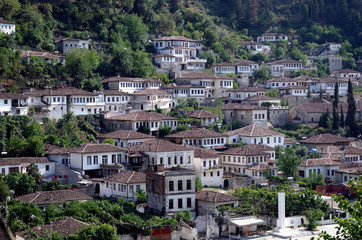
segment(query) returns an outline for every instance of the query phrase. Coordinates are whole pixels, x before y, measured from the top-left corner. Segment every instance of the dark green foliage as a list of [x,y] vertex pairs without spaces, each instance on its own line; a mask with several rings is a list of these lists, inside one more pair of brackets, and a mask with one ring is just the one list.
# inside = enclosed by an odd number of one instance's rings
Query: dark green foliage
[[33,177],[37,182],[41,179],[42,176],[37,165],[33,162],[28,166],[28,175]]
[[349,129],[349,135],[352,136],[357,136],[358,134],[358,132],[356,128],[355,118],[356,112],[356,106],[353,94],[352,84],[350,80],[349,79],[348,85],[348,89],[347,98],[348,108],[345,124]]
[[5,177],[5,181],[11,190],[15,191],[15,195],[21,195],[31,193],[37,190],[37,185],[34,177],[30,176],[30,175],[17,172],[15,172],[10,174]]
[[167,135],[171,134],[172,132],[172,128],[170,126],[166,125],[162,126],[160,126],[159,129],[159,137],[162,138]]
[[150,135],[149,134],[151,133],[150,128],[144,126],[140,126],[142,127],[139,127],[137,131],[142,133]]
[[2,175],[0,175],[0,202],[1,202],[5,201],[6,197],[8,197],[10,194],[10,190],[8,186],[5,181],[5,177]]
[[71,188],[71,185],[65,185],[61,184],[61,182],[57,180],[53,181],[45,182],[42,183],[42,190],[45,191],[62,190]]
[[277,165],[282,172],[284,177],[292,177],[296,178],[298,175],[298,173],[299,165],[301,161],[301,157],[297,155],[294,149],[292,148],[286,148],[284,152],[277,160]]
[[147,195],[146,191],[145,191],[141,189],[141,191],[140,189],[137,193],[136,192],[137,202],[142,203],[148,202],[147,201]]

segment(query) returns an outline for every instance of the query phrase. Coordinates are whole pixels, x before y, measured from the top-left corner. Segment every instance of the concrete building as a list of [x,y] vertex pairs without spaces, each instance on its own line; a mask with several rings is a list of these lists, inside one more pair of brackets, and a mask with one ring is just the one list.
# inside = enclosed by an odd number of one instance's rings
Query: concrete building
[[126,92],[114,90],[103,90],[105,107],[104,108],[105,111],[114,112],[124,112],[130,110],[132,107],[132,95]]
[[16,32],[16,24],[12,22],[7,21],[1,18],[0,19],[0,32],[2,32],[8,35],[12,34]]
[[242,128],[227,132],[224,134],[227,134],[229,143],[237,143],[242,142],[248,144],[257,144],[266,145],[270,147],[283,146],[284,146],[284,138],[285,138],[284,134],[274,131],[268,128],[259,126],[255,124],[254,124]]
[[336,185],[337,184],[348,184],[349,182],[349,181],[353,180],[355,181],[359,179],[362,174],[362,170],[361,167],[355,167],[351,168],[348,168],[335,170],[335,177],[334,177]]
[[324,58],[328,59],[328,64],[331,70],[333,71],[337,71],[342,69],[342,56],[334,55],[329,55],[324,57]]
[[275,107],[280,105],[281,103],[281,99],[279,98],[273,98],[268,96],[262,95],[255,95],[243,101],[243,103],[250,105],[254,105],[262,107],[265,107],[270,104],[270,107]]
[[234,121],[238,121],[246,125],[254,124],[265,127],[267,126],[267,108],[253,105],[249,105],[233,103],[231,104],[226,104],[222,106],[220,108],[224,115],[225,116],[224,121],[225,123],[230,125]]
[[146,175],[143,173],[132,171],[121,171],[121,172],[109,176],[104,178],[95,180],[95,182],[98,182],[100,189],[99,195],[102,197],[110,197],[123,198],[128,201],[137,201],[137,193],[141,190],[146,191]]
[[243,41],[245,42],[241,42],[241,46],[242,45],[247,49],[251,51],[251,54],[263,53],[269,55],[271,51],[271,47],[262,43],[258,42],[250,41]]
[[125,148],[139,144],[146,141],[154,139],[155,137],[150,135],[137,132],[130,130],[118,130],[116,131],[104,134],[97,136],[97,138],[100,142],[101,143],[106,139],[113,139],[115,142],[115,146],[123,147]]
[[103,121],[106,129],[110,131],[122,129],[127,130],[138,131],[142,127],[146,127],[150,129],[151,133],[157,135],[160,126],[170,126],[174,130],[177,128],[178,120],[177,118],[172,117],[155,112],[150,112],[139,111],[126,114],[110,117],[105,118]]
[[187,85],[178,85],[174,83],[170,83],[168,84],[164,84],[162,89],[171,94],[172,94],[172,106],[174,107],[178,105],[179,101],[187,101],[187,99],[192,98],[196,99],[199,103],[201,103],[205,102],[205,87],[203,86],[198,86],[189,84]]
[[179,132],[169,135],[165,136],[166,139],[173,141],[178,144],[195,146],[200,147],[202,147],[212,149],[217,149],[224,148],[226,143],[226,139],[227,135],[213,131],[201,128],[196,128],[198,129],[193,129]]

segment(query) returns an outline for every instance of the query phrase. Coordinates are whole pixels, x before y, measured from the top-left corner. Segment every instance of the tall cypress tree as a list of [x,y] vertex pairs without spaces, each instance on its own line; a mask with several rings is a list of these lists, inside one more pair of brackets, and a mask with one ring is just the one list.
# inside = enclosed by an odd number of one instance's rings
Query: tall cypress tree
[[352,136],[356,136],[357,134],[355,121],[356,109],[355,100],[354,100],[352,84],[349,78],[348,87],[348,91],[347,95],[348,99],[347,98],[348,105],[348,109],[346,118],[345,125],[349,127],[349,135]]
[[336,81],[335,86],[334,92],[333,109],[333,121],[332,128],[335,130],[337,130],[339,126],[339,120],[337,111],[338,105],[338,94],[339,90],[338,88],[338,84]]
[[343,128],[345,127],[344,116],[342,105],[341,104],[340,113],[340,127]]
[[322,99],[323,99],[323,95],[322,86],[320,86],[319,98]]

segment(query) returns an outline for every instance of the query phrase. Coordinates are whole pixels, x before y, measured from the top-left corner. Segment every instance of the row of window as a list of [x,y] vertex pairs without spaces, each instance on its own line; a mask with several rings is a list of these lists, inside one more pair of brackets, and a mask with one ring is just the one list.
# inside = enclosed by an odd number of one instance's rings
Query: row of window
[[107,97],[107,102],[119,102],[120,98],[122,102],[127,101],[128,101],[129,97],[127,96],[122,96],[121,98],[119,97]]
[[[122,161],[122,154],[114,154],[110,156],[112,157],[111,158],[112,164],[121,163]],[[93,156],[93,162],[92,160],[92,156],[87,156],[87,165],[97,165],[99,164],[98,160],[98,156]],[[102,164],[104,165],[108,164],[108,155],[102,155]]]
[[[203,173],[204,178],[205,177],[207,177],[207,173],[205,170]],[[213,171],[211,171],[209,175],[211,176],[209,177],[213,177],[214,175]],[[215,172],[217,173],[217,176],[220,176],[220,171]]]
[[[184,162],[183,156],[178,156],[180,157],[175,156],[174,155],[173,160],[174,165],[180,165],[178,164],[182,165]],[[162,157],[158,160],[160,160],[159,163],[157,163],[155,162],[155,158],[151,158],[151,161],[150,162],[152,165],[157,164],[164,164],[163,157]],[[169,166],[172,164],[172,157],[167,157],[168,161],[167,162]],[[187,163],[191,163],[191,156],[188,156],[187,161]]]
[[[209,145],[220,144],[224,144],[224,138],[218,138],[216,139],[209,139],[199,140],[198,145],[201,146]],[[188,145],[195,145],[196,147],[197,143],[197,140],[195,139],[191,140],[193,139],[187,140],[188,139],[184,140],[184,143]]]
[[357,157],[359,156],[354,156],[352,157],[345,157],[344,161],[348,162],[357,161],[362,161],[362,156]]
[[[259,163],[259,161],[262,162],[267,162],[267,156],[257,156],[255,157],[247,157],[247,162],[250,163]],[[236,157],[235,156],[233,157],[233,161],[235,164],[237,160],[238,163],[241,163],[241,160],[242,160],[242,163],[245,163],[245,157],[242,157],[243,158],[241,159],[241,157]],[[226,163],[226,156],[223,156],[223,162]],[[232,162],[231,160],[231,156],[228,156],[228,162]]]
[[[254,144],[259,144],[264,144],[264,138],[260,138],[260,139],[259,143],[257,143],[257,138],[254,138]],[[270,144],[271,142],[269,137],[265,139],[267,140],[266,143],[266,144]],[[273,137],[274,143],[274,144],[277,143],[277,137]],[[281,143],[281,137],[278,137],[278,143]],[[240,140],[242,143],[242,138]]]
[[[113,183],[113,190],[116,191],[117,191],[117,184],[118,186],[118,191],[121,192],[127,192],[127,185],[123,184],[119,184]],[[106,182],[106,188],[111,188],[112,190],[112,183]],[[129,186],[129,192],[134,192],[134,186],[133,185]],[[139,192],[140,190],[140,185],[136,185],[136,192]]]
[[[158,122],[136,122],[136,127],[137,129],[142,126],[144,126],[150,128],[150,127],[153,128],[158,128]],[[174,127],[172,126],[177,126],[177,121],[162,121],[164,122],[160,122],[160,126],[167,126],[165,125],[169,126]]]
[[233,86],[233,81],[220,81],[220,86],[223,87],[221,86],[228,87],[229,87]]
[[[178,180],[177,182],[177,191],[190,190],[192,190],[192,181],[190,180],[186,180],[186,187],[184,190],[184,186],[183,182],[185,181],[181,180]],[[169,181],[169,191],[171,192],[176,190],[175,188],[176,186],[175,187],[175,182],[173,181]]]
[[254,117],[254,119],[265,119],[265,114],[255,114]]
[[[181,198],[179,198],[177,202],[178,203],[177,207],[178,209],[182,209],[183,207],[183,199]],[[192,200],[191,198],[187,198],[186,201],[186,207],[188,208],[192,208]],[[174,199],[169,199],[169,209],[174,209]]]
[[[211,167],[216,165],[217,163],[217,161],[215,160],[211,161],[210,159],[209,162],[208,160],[209,164],[208,166]],[[203,162],[203,167],[207,167],[207,165],[207,161],[204,161]]]

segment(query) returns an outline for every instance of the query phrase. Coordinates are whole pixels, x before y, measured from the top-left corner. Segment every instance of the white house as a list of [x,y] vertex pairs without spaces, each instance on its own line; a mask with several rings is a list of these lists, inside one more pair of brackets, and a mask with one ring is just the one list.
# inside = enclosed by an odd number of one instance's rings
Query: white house
[[172,130],[176,130],[178,123],[178,119],[170,116],[165,115],[155,112],[150,112],[139,111],[106,118],[103,121],[106,129],[110,131],[122,129],[127,130],[137,131],[143,127],[149,128],[151,132],[156,134],[161,126],[168,126],[172,128]]
[[222,186],[223,182],[223,169],[221,165],[220,158],[220,154],[212,150],[197,147],[193,147],[194,151],[194,163],[196,171],[196,177],[200,179],[202,186],[211,186],[218,187]]
[[161,82],[159,79],[143,78],[135,78],[123,77],[115,76],[117,77],[112,77],[106,78],[102,80],[102,83],[106,89],[120,91],[128,93],[134,93],[142,90],[149,89],[159,89],[161,86]]
[[248,41],[243,41],[245,42],[241,42],[241,46],[242,45],[247,49],[252,51],[251,54],[262,53],[269,54],[271,51],[271,47],[260,42]]
[[[70,150],[70,161],[68,165],[70,168],[75,170],[79,172],[83,175],[98,176],[105,175],[109,175],[113,172],[119,172],[123,167],[120,165],[127,163],[126,150],[122,148],[108,144],[95,144],[89,143],[87,144],[83,144],[78,147],[74,148]],[[103,171],[106,170],[107,172]]]
[[257,144],[266,145],[270,147],[283,146],[284,146],[284,134],[274,131],[268,128],[259,126],[255,124],[251,125],[249,125],[245,127],[224,133],[230,137],[228,139],[230,144],[233,143],[237,143],[242,142],[248,144]]
[[310,177],[314,175],[322,174],[324,178],[330,179],[334,179],[335,177],[335,171],[340,169],[340,165],[341,165],[340,161],[338,159],[328,158],[319,158],[317,159],[308,159],[302,160],[302,161],[299,166],[299,175],[302,177]]
[[288,41],[288,36],[286,34],[280,33],[265,33],[257,37],[257,42],[276,42],[284,40],[284,41]]
[[266,66],[270,66],[271,72],[271,74],[275,77],[285,77],[290,76],[292,71],[299,71],[304,69],[302,62],[291,59],[280,59],[282,60],[278,60],[265,64]]
[[350,183],[348,182],[352,180],[354,180],[355,181],[359,179],[362,174],[362,170],[361,167],[355,167],[351,168],[348,168],[335,170],[335,183],[346,184]]
[[361,73],[357,71],[350,69],[344,69],[337,71],[333,71],[331,74],[332,77],[340,78],[357,79],[361,77]]
[[132,171],[122,171],[118,173],[108,176],[96,181],[96,182],[100,182],[100,190],[99,195],[102,197],[110,197],[123,198],[126,200],[137,201],[137,193],[141,190],[146,191],[146,174],[138,172]]
[[27,97],[22,94],[10,93],[4,93],[0,92],[0,115],[28,115]]
[[49,161],[47,158],[43,157],[17,157],[15,158],[0,158],[0,162],[1,174],[6,175],[7,175],[13,172],[27,173],[28,171],[28,167],[33,161],[38,168],[42,176],[53,176],[55,173],[55,162]]
[[278,78],[274,78],[266,81],[267,85],[267,87],[274,89],[276,88],[279,89],[280,87],[297,86],[298,84],[297,80],[295,79],[284,77],[280,77]]
[[173,107],[177,105],[179,100],[186,100],[189,98],[195,98],[199,102],[201,103],[205,101],[205,97],[206,93],[205,88],[204,86],[191,85],[191,84],[180,85],[173,83],[168,83],[170,84],[165,84],[163,85],[163,89],[167,92],[172,94],[172,105]]
[[228,91],[228,95],[229,103],[241,103],[242,101],[254,96],[259,95],[264,95],[267,90],[263,88],[255,87],[250,87],[246,88],[232,89]]
[[186,114],[191,118],[197,119],[201,121],[200,125],[203,126],[214,125],[218,123],[219,117],[219,116],[203,109],[198,109],[188,113]]
[[163,90],[155,89],[146,89],[132,94],[132,100],[130,104],[132,105],[132,109],[135,110],[150,110],[163,109],[170,110],[172,106],[172,94]]
[[208,148],[211,149],[224,148],[224,147],[226,143],[226,139],[227,135],[206,129],[202,128],[198,128],[196,129],[192,129],[175,133],[170,135],[165,136],[164,138],[171,140],[178,144],[195,146]]
[[139,144],[146,141],[154,139],[155,137],[150,135],[137,132],[130,130],[118,130],[116,131],[104,134],[97,136],[97,140],[98,138],[100,142],[102,142],[106,139],[113,139],[115,142],[115,146],[126,147],[124,148],[131,146]]
[[0,32],[2,32],[9,35],[15,33],[16,29],[16,24],[5,20],[1,18],[0,19]]
[[28,106],[34,108],[35,110],[34,114],[43,114],[42,117],[48,117],[52,119],[57,119],[62,117],[67,113],[72,112],[76,115],[80,115],[97,114],[104,110],[104,95],[100,92],[89,92],[81,89],[70,87],[59,87],[61,88],[45,89],[41,90],[33,89],[23,94],[27,97]]
[[123,112],[131,108],[131,104],[132,98],[131,94],[130,94],[126,92],[114,90],[103,90],[104,100],[105,105],[104,109],[105,111],[116,112]]
[[293,96],[306,97],[308,93],[308,87],[302,86],[289,86],[287,87],[280,87],[278,88],[281,95],[284,96],[284,95]]
[[44,51],[23,51],[20,56],[20,58],[25,60],[29,63],[30,62],[32,58],[36,58],[40,59],[44,62],[49,63],[47,64],[63,63],[64,65],[65,61],[65,56],[64,56],[50,52]]

